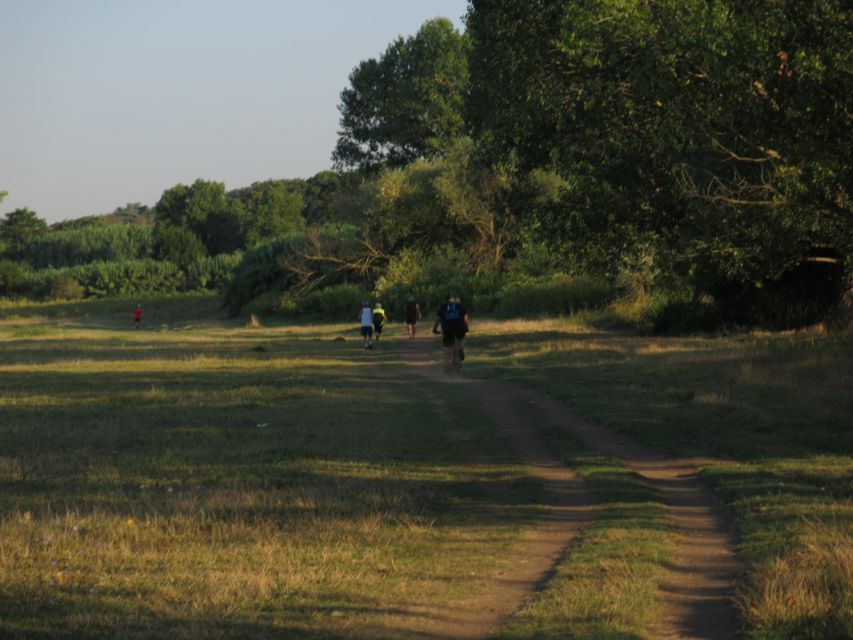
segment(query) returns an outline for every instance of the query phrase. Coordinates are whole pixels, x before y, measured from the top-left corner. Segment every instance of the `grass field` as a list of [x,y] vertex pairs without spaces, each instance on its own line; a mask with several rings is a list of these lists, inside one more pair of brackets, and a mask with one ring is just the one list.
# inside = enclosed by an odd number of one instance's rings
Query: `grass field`
[[638,441],[674,455],[705,459],[703,474],[732,512],[740,541],[739,550],[749,569],[739,588],[744,638],[853,638],[853,403],[853,336],[825,334],[819,331],[770,334],[759,333],[717,337],[662,338],[596,331],[569,319],[536,322],[482,323],[469,349],[479,354],[468,369],[475,375],[521,378],[578,408],[588,419],[617,428]]
[[[540,490],[478,415],[470,411],[442,417],[428,396],[383,370],[382,355],[362,353],[352,332],[337,342],[341,327],[256,329],[221,325],[209,300],[144,305],[154,327],[135,332],[118,326],[128,314],[107,304],[75,319],[54,308],[6,310],[0,323],[0,418],[3,452],[0,458],[0,635],[25,638],[142,637],[398,637],[418,620],[405,612],[465,599],[476,592],[481,577],[494,570],[533,513],[531,498]],[[452,389],[440,393],[453,403]]]
[[[393,339],[371,354],[360,349],[355,326],[246,326],[245,320],[223,320],[213,298],[144,299],[144,329],[133,331],[129,303],[116,301],[0,306],[0,636],[27,638],[238,638],[409,638],[430,611],[472,598],[486,577],[506,568],[508,552],[535,518],[540,490],[463,389],[413,378],[399,368],[398,344]],[[522,379],[572,404],[588,417],[670,453],[706,459],[703,475],[732,510],[748,571],[739,590],[746,638],[843,638],[852,634],[853,497],[853,339],[813,333],[697,338],[654,338],[595,331],[569,320],[476,324],[468,345],[467,375]],[[664,515],[645,485],[611,460],[592,454],[554,430],[544,435],[589,482],[605,513],[575,544],[550,584],[507,628],[503,637],[643,638],[669,546]]]

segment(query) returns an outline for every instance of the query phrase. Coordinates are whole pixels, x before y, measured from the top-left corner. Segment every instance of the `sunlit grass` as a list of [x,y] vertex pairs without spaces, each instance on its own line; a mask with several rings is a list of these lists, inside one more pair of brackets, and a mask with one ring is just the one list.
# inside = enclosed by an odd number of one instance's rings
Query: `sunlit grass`
[[[146,299],[143,329],[133,330],[127,300],[0,307],[0,635],[25,638],[404,637],[421,628],[423,612],[471,597],[506,561],[521,532],[536,517],[538,488],[461,389],[442,386],[430,391],[388,370],[399,360],[393,344],[372,353],[361,351],[355,325],[296,326],[264,320],[258,328],[223,317],[213,298]],[[661,339],[592,329],[579,318],[501,322],[475,320],[468,343],[467,375],[505,376],[530,383],[647,445],[704,460],[703,476],[732,511],[748,571],[738,591],[747,638],[847,637],[851,622],[850,555],[853,388],[853,338],[812,332]],[[656,608],[656,590],[671,544],[664,514],[647,487],[615,462],[591,455],[546,427],[545,436],[588,481],[603,505],[603,516],[572,545],[550,586],[506,629],[505,637],[600,637],[642,637]],[[440,395],[454,411],[439,411],[430,397]]]
[[740,334],[731,336],[664,338],[601,331],[575,326],[579,318],[519,324],[512,329],[485,322],[468,340],[468,351],[474,355],[467,369],[479,375],[521,378],[570,403],[595,422],[611,426],[648,445],[676,455],[693,456],[705,461],[703,476],[731,509],[748,571],[739,588],[745,638],[846,638],[853,634],[853,582],[849,581],[853,518],[853,336],[816,331]]
[[535,519],[537,486],[480,416],[460,402],[459,392],[441,389],[441,396],[464,407],[442,416],[419,386],[382,371],[389,354],[362,352],[352,326],[246,328],[224,324],[198,326],[189,315],[168,320],[175,329],[118,327],[119,304],[102,309],[107,318],[100,327],[97,315],[75,316],[56,307],[22,319],[0,314],[0,381],[0,635],[25,638],[100,637],[392,637],[413,632],[423,624],[423,612],[471,597],[505,562],[521,531]]

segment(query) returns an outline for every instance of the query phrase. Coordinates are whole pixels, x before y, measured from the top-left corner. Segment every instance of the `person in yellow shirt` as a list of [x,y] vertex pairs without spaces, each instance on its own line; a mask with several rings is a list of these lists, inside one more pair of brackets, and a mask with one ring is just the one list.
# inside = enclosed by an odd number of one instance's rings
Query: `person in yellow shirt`
[[373,309],[372,318],[375,335],[375,341],[379,343],[384,325],[388,318],[380,302],[376,302]]

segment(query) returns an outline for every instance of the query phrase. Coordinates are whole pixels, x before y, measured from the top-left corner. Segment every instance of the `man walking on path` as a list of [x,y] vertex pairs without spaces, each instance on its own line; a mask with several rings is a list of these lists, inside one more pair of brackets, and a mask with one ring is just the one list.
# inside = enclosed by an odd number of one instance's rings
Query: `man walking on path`
[[134,319],[134,328],[139,329],[141,324],[142,316],[142,308],[141,304],[137,304],[133,311]]
[[412,340],[415,338],[415,328],[417,320],[422,318],[422,314],[419,306],[414,297],[410,297],[405,306],[405,313],[409,339]]
[[446,302],[439,307],[433,329],[433,333],[439,333],[438,329],[441,325],[442,341],[444,348],[444,368],[446,373],[459,368],[465,357],[464,350],[464,339],[468,330],[469,322],[467,311],[453,294],[448,294]]
[[373,313],[368,301],[363,301],[360,313],[360,332],[363,339],[363,347],[366,349],[372,349],[373,323]]

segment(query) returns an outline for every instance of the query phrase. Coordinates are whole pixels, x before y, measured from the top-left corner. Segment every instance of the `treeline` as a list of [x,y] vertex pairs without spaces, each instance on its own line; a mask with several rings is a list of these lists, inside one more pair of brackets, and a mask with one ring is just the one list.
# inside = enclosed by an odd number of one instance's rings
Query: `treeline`
[[463,34],[444,18],[427,21],[415,35],[395,39],[378,57],[359,62],[341,94],[339,139],[333,153],[335,169],[304,180],[271,180],[228,192],[222,183],[202,180],[166,189],[142,230],[44,229],[22,242],[9,232],[11,213],[0,228],[5,257],[36,270],[70,268],[88,260],[134,259],[170,262],[184,275],[180,287],[211,286],[223,278],[191,279],[192,266],[212,256],[230,256],[236,266],[223,289],[225,304],[235,312],[250,308],[278,313],[335,316],[330,300],[381,295],[387,304],[412,294],[430,305],[449,288],[461,294],[471,308],[497,314],[561,313],[607,303],[663,330],[711,329],[724,325],[794,326],[827,318],[850,288],[848,266],[853,250],[852,164],[853,62],[849,8],[842,0],[776,1],[697,0],[562,2],[472,0]]
[[[853,249],[853,162],[853,73],[849,7],[842,0],[737,2],[733,0],[550,2],[475,0],[470,3],[463,35],[444,19],[428,21],[415,36],[395,39],[379,57],[359,63],[340,97],[341,129],[333,157],[339,170],[355,170],[362,178],[359,227],[364,246],[357,261],[350,256],[335,265],[339,279],[364,282],[387,299],[387,284],[423,293],[436,281],[464,292],[475,309],[536,277],[600,282],[614,292],[621,304],[662,330],[713,329],[723,325],[797,326],[828,318],[850,288],[849,264]],[[297,274],[317,274],[316,287],[341,284],[317,267],[318,251],[307,261],[282,246],[278,262]],[[268,291],[307,292],[312,287],[283,273],[265,285]],[[530,312],[549,308],[530,299]]]
[[244,251],[269,239],[304,230],[311,224],[321,224],[330,211],[338,220],[356,216],[353,211],[343,211],[342,197],[361,182],[350,175],[326,171],[306,180],[269,180],[227,192],[223,183],[199,179],[189,186],[180,184],[166,190],[153,208],[133,203],[104,216],[91,216],[50,226],[33,211],[20,209],[6,214],[0,224],[0,295],[58,298],[172,293],[198,289],[220,289],[227,284]]

